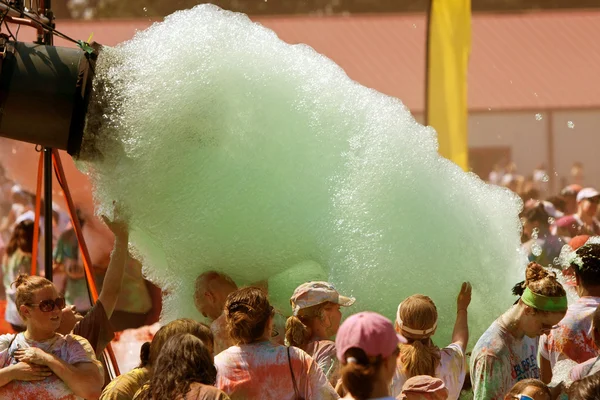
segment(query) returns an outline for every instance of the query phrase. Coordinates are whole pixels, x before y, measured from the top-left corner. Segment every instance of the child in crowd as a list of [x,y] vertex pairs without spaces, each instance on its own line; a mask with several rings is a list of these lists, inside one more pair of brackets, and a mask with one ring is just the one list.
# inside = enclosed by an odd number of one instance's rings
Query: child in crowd
[[391,322],[386,318],[374,312],[361,312],[350,317],[343,323],[338,332],[335,343],[337,356],[342,366],[341,372],[343,385],[348,394],[343,398],[350,400],[364,400],[368,399],[395,400],[390,394],[390,384],[396,368],[397,359],[400,352],[398,345],[408,341],[396,332]]
[[448,399],[449,392],[444,383],[441,379],[425,375],[419,375],[411,378],[407,380],[402,389],[401,395],[397,398],[400,400],[444,400]]
[[336,335],[340,326],[342,315],[340,309],[341,305],[347,307],[353,305],[356,299],[340,295],[332,285],[326,282],[308,282],[297,287],[290,301],[293,315],[287,319],[285,336],[290,346],[294,346],[307,352],[321,368],[331,384],[335,386],[339,378],[339,367],[336,356],[335,343],[329,339]]
[[547,271],[540,264],[530,263],[527,267],[523,293],[518,302],[493,323],[478,341],[472,353],[471,362],[471,377],[475,399],[501,400],[518,381],[529,378],[541,378],[537,360],[538,341],[540,335],[548,333],[565,315],[567,308],[567,299],[565,290],[553,274]]
[[551,392],[547,386],[541,381],[537,379],[525,379],[516,383],[503,399],[506,400],[552,400]]
[[189,333],[183,333],[170,337],[163,347],[156,361],[156,367],[149,383],[135,396],[135,400],[160,400],[164,399],[185,400],[229,400],[228,396],[220,390],[214,387],[217,372],[213,362],[212,349],[212,343],[210,348],[204,344],[202,340]]
[[428,375],[442,379],[448,392],[448,399],[454,400],[458,399],[465,380],[466,370],[466,359],[465,354],[469,336],[467,316],[467,310],[471,300],[471,285],[463,282],[457,301],[457,315],[451,344],[441,350],[433,344],[432,337],[436,333],[438,316],[436,306],[429,297],[421,295],[413,295],[406,299],[399,305],[395,325],[397,332],[406,338],[408,343],[400,346],[400,355],[395,376],[392,382],[392,395],[396,397],[402,392],[402,387],[409,378],[422,375]]

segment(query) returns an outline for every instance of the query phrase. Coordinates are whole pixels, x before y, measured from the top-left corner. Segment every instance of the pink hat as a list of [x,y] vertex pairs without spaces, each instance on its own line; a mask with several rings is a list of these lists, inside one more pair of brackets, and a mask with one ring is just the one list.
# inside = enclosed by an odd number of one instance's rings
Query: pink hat
[[345,362],[344,355],[346,351],[352,348],[359,348],[363,350],[367,356],[373,357],[380,356],[387,358],[395,352],[399,343],[407,343],[407,340],[402,336],[397,334],[390,320],[375,312],[362,312],[353,315],[346,319],[338,331],[335,342],[336,346],[336,352],[338,360]]
[[414,399],[425,400],[446,400],[448,395],[448,390],[445,386],[444,382],[440,379],[429,376],[415,376],[406,381],[402,388],[402,393],[400,399],[412,400]]

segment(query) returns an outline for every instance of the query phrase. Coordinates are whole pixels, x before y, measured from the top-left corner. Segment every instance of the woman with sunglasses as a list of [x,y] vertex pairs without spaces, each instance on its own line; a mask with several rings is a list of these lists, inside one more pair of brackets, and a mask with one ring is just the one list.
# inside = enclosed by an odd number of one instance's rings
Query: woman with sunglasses
[[547,271],[540,264],[530,263],[526,270],[526,279],[523,285],[524,290],[518,302],[495,321],[477,342],[471,356],[471,377],[475,399],[501,400],[518,381],[530,378],[540,379],[540,372],[537,362],[538,341],[540,335],[547,333],[564,317],[567,309],[567,299],[565,290],[557,280],[555,275]]
[[516,383],[503,400],[552,400],[551,390],[541,381],[537,379],[526,379]]
[[103,382],[102,369],[89,343],[84,339],[75,335],[63,335],[56,333],[61,323],[62,309],[65,305],[64,298],[59,297],[54,284],[43,277],[20,274],[14,284],[16,291],[16,306],[26,325],[26,331],[13,335],[0,335],[0,398],[23,399],[49,399],[72,400],[96,398],[100,395]]
[[317,364],[307,353],[298,348],[279,345],[270,341],[273,325],[274,309],[270,304],[265,293],[260,288],[248,287],[230,293],[226,301],[224,311],[230,337],[235,344],[215,357],[215,365],[218,371],[216,387],[222,390],[233,400],[298,400],[302,399],[321,400],[337,399],[338,396]]

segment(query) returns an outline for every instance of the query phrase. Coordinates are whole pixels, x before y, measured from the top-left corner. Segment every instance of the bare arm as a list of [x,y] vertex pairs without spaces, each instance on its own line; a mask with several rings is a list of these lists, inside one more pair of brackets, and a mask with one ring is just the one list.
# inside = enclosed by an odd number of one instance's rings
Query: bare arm
[[115,236],[115,242],[114,247],[104,280],[103,287],[99,295],[99,300],[102,304],[106,313],[108,319],[110,319],[115,308],[119,294],[121,289],[125,266],[128,260],[128,251],[129,229],[127,223],[123,221],[123,217],[118,211],[118,207],[115,207],[114,218],[113,222],[103,216],[104,222],[111,230]]
[[0,370],[0,388],[15,380],[26,381],[39,381],[45,379],[52,374],[48,368],[44,366],[32,365],[22,362],[16,364],[7,366],[1,369]]
[[71,365],[67,363],[52,354],[50,359],[47,365],[71,390],[76,395],[88,399],[97,399],[101,394],[103,382],[103,377],[98,366],[94,363],[79,363]]
[[457,315],[452,336],[452,343],[456,343],[459,344],[465,353],[469,339],[468,318],[468,306],[470,305],[472,288],[470,283],[466,282],[463,283],[457,299]]
[[552,380],[553,373],[550,361],[545,358],[542,356],[540,356],[540,369],[541,379],[545,384],[549,384]]

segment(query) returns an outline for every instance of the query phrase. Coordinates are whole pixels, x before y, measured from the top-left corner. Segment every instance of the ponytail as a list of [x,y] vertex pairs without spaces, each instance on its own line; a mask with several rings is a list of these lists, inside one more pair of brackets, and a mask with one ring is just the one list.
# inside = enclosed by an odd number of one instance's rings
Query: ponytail
[[408,344],[404,344],[400,346],[400,359],[404,373],[407,375],[407,378],[424,375],[434,376],[437,368],[441,360],[441,356],[439,348],[433,345],[429,337],[425,339],[417,340],[413,340]]
[[344,356],[346,364],[342,368],[341,372],[342,376],[342,382],[345,389],[357,400],[366,400],[370,398],[374,388],[375,379],[383,362],[382,356],[376,357],[372,362],[363,350],[359,348],[352,348],[345,352]]
[[285,327],[285,337],[289,345],[305,350],[306,346],[309,342],[312,335],[312,329],[303,323],[300,317],[292,316],[287,319]]

